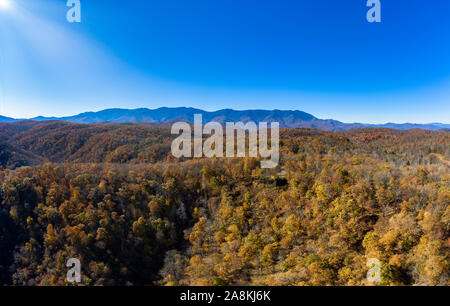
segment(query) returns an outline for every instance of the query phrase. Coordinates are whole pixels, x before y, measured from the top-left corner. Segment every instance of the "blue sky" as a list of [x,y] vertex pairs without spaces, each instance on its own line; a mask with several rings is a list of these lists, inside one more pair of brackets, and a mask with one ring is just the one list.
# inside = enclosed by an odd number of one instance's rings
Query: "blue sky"
[[243,109],[299,109],[321,118],[331,118],[347,122],[383,123],[387,122],[450,123],[450,0],[381,0],[382,23],[369,24],[366,19],[366,0],[154,0],[137,1],[82,0],[82,24],[71,24],[66,21],[66,0],[3,0],[10,2],[10,9],[0,9],[0,115],[27,118],[39,115],[62,116],[115,107],[123,108],[188,106],[211,110],[226,108]]

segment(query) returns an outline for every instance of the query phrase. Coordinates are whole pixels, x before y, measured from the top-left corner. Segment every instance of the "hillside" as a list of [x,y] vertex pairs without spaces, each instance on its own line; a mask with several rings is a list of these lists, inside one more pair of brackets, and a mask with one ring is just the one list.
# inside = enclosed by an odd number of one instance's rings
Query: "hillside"
[[[115,124],[110,123],[96,124],[79,124],[61,121],[19,121],[10,123],[0,123],[1,158],[1,166],[9,168],[25,165],[34,165],[45,162],[106,163],[136,164],[143,163],[153,163],[166,160],[171,158],[170,150],[171,142],[174,138],[167,124]],[[420,151],[423,159],[429,154],[428,150],[431,146],[435,153],[448,154],[445,144],[450,136],[447,132],[416,130],[407,131],[378,128],[366,128],[335,133],[311,129],[281,129],[282,148],[290,144],[292,138],[302,137],[307,140],[306,144],[299,143],[295,144],[300,150],[302,146],[307,145],[311,138],[304,138],[306,134],[328,142],[341,140],[336,149],[342,150],[342,145],[348,146],[361,153],[382,155],[385,151],[396,152],[396,157],[400,157],[411,161],[416,160]]]
[[96,162],[129,163],[135,162],[148,163],[164,160],[169,152],[171,135],[168,129],[143,125],[111,124],[83,125],[60,121],[37,122],[33,121],[22,121],[13,123],[0,123],[0,137],[9,147],[4,147],[5,152],[12,152],[12,147],[23,152],[28,152],[30,156],[22,155],[7,155],[10,161],[4,161],[5,166],[17,164],[24,165],[36,165],[35,155],[40,157],[41,161],[54,162]]
[[[67,285],[65,264],[68,258],[79,258],[82,265],[82,285],[367,285],[368,258],[378,259],[381,266],[380,285],[449,285],[450,251],[450,188],[448,165],[450,158],[450,133],[422,130],[401,131],[378,128],[367,128],[343,132],[329,132],[312,129],[285,129],[281,131],[281,158],[279,167],[271,170],[259,168],[259,159],[242,158],[175,160],[169,154],[170,136],[166,128],[137,124],[77,124],[57,121],[45,122],[24,121],[0,124],[0,134],[2,163],[11,169],[0,170],[0,285]],[[41,160],[39,166],[31,164],[37,155]],[[22,158],[31,167],[20,167]]]
[[15,147],[0,139],[0,168],[8,168],[12,169],[17,168],[22,166],[37,165],[43,163],[44,159],[37,155]]

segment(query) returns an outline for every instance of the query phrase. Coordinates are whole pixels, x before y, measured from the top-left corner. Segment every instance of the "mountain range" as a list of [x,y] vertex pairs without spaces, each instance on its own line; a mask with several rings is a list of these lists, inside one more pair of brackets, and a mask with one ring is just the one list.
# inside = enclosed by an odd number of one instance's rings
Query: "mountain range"
[[[64,117],[45,117],[41,116],[30,119],[36,121],[49,121],[54,120],[85,124],[104,123],[104,122],[117,123],[147,123],[162,124],[177,121],[193,122],[194,114],[202,114],[204,123],[215,121],[220,123],[241,121],[245,123],[250,121],[259,122],[279,122],[281,128],[314,128],[329,131],[345,131],[359,128],[370,127],[378,127],[402,130],[416,129],[435,130],[446,130],[450,129],[450,124],[436,123],[423,124],[405,123],[401,124],[391,123],[382,124],[344,123],[336,120],[328,119],[319,119],[312,115],[302,111],[296,110],[238,110],[226,109],[210,112],[199,109],[182,107],[176,108],[171,108],[163,107],[156,109],[141,108],[137,109],[108,109],[96,112],[86,112],[74,116]],[[25,119],[17,119],[0,116],[0,122],[11,122]]]

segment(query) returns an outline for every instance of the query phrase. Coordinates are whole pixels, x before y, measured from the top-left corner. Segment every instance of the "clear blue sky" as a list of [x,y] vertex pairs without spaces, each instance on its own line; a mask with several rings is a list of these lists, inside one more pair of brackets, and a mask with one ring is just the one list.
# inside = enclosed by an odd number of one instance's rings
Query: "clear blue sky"
[[372,25],[366,21],[366,0],[132,0],[125,1],[82,0],[82,24],[67,23],[65,0],[7,0],[11,4],[9,9],[0,9],[0,115],[25,118],[38,115],[60,116],[115,107],[127,108],[188,106],[211,110],[224,108],[245,109],[296,109],[308,112],[320,118],[331,118],[347,122],[383,123],[388,122],[450,122],[450,0],[382,0],[382,23]]

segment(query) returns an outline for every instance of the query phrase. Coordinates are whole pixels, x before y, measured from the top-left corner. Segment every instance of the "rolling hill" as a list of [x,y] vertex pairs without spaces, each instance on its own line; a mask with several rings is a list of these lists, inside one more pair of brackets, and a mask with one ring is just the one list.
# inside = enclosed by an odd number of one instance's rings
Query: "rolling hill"
[[177,159],[170,154],[170,129],[139,123],[119,123],[79,124],[62,121],[20,121],[0,124],[0,161],[4,169],[0,169],[0,286],[67,285],[67,270],[63,269],[66,258],[81,258],[83,265],[83,286],[156,285],[352,285],[367,285],[367,254],[381,254],[383,259],[383,285],[448,285],[449,189],[450,133],[422,130],[396,130],[380,128],[364,128],[341,132],[331,132],[314,129],[280,129],[280,163],[277,169],[260,169],[259,158],[205,158]]
[[[153,163],[165,161],[171,158],[170,151],[171,142],[175,136],[170,134],[170,123],[111,123],[81,124],[64,121],[39,121],[27,120],[5,123],[0,123],[0,166],[4,168],[16,168],[22,166],[31,166],[47,162],[62,163],[105,163],[132,164]],[[404,147],[412,151],[418,151],[416,143],[418,139],[427,144],[432,143],[437,144],[448,139],[448,133],[423,130],[413,130],[409,131],[370,127],[338,132],[323,131],[316,129],[282,129],[279,136],[286,142],[293,137],[313,137],[324,138],[328,144],[336,142],[336,147],[346,147],[351,144],[353,148],[359,150],[369,144],[368,151],[381,150],[374,140],[392,139],[393,143],[405,142]],[[293,146],[300,148],[305,144],[298,143]],[[429,152],[424,149],[424,154]]]

